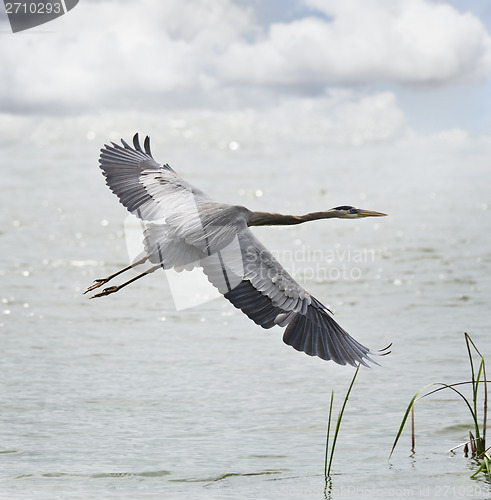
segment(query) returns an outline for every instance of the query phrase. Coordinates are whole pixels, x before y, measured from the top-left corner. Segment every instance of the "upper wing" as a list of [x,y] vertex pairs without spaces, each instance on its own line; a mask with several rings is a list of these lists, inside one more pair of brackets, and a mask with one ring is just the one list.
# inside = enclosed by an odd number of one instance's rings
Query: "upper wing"
[[145,138],[143,151],[139,142],[137,133],[133,139],[134,148],[130,147],[125,141],[121,140],[123,147],[113,142],[111,146],[107,145],[101,150],[100,159],[100,167],[103,171],[107,183],[110,188],[118,197],[120,201],[129,211],[143,220],[152,221],[166,218],[178,211],[187,211],[198,203],[211,200],[207,195],[179,177],[169,165],[162,165],[156,162],[151,155],[149,137]]
[[[301,287],[274,258],[271,254],[255,237],[248,228],[238,234],[242,252],[243,268],[243,278],[237,286],[229,288],[224,295],[236,307],[240,309],[255,322],[265,328],[270,328],[275,325],[287,326],[283,339],[285,343],[312,356],[317,356],[326,360],[332,360],[337,363],[355,365],[359,363],[367,366],[366,361],[372,361],[369,356],[370,350],[355,340],[343,329],[338,325],[330,315],[328,309]],[[204,271],[213,283],[213,278],[204,264]]]
[[227,246],[237,235],[237,224],[245,224],[244,214],[247,210],[243,207],[238,207],[215,202],[206,194],[178,176],[170,166],[157,163],[151,155],[149,137],[144,140],[144,151],[140,145],[137,133],[133,139],[134,149],[122,140],[123,146],[115,144],[107,145],[101,150],[100,165],[109,187],[118,197],[121,203],[132,213],[144,221],[145,226],[144,243],[146,252],[152,262],[159,263],[165,268],[190,269],[199,264],[199,260],[208,256]]

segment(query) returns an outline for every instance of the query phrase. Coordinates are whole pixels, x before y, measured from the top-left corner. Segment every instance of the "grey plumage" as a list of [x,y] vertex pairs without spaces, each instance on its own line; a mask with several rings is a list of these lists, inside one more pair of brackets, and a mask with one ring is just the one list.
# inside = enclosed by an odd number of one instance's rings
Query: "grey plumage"
[[[160,267],[180,270],[201,267],[211,283],[236,307],[240,309],[257,324],[267,329],[276,325],[286,327],[283,338],[284,342],[307,354],[344,365],[361,363],[366,366],[371,354],[370,350],[355,340],[333,320],[327,308],[300,286],[253,234],[249,225],[296,224],[310,220],[333,217],[350,218],[386,215],[347,206],[338,207],[329,211],[297,216],[253,212],[242,206],[219,203],[178,176],[170,166],[157,163],[152,157],[149,138],[145,138],[143,150],[136,133],[133,139],[133,148],[122,140],[123,147],[114,143],[101,149],[100,164],[108,185],[127,209],[145,223],[144,243],[146,256],[141,261],[148,260],[155,266],[139,277]],[[87,291],[96,288],[124,271],[123,270],[103,280],[97,280]],[[95,295],[102,296],[112,293],[135,279],[117,287],[110,287]]]

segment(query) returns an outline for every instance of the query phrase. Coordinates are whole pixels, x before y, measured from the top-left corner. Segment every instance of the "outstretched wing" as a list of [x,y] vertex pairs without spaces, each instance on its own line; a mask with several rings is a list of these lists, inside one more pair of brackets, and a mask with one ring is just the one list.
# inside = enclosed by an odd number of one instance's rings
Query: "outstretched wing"
[[156,163],[151,154],[149,136],[145,138],[143,151],[139,142],[138,134],[134,134],[133,141],[134,149],[121,139],[123,146],[113,143],[101,149],[100,160],[100,167],[103,171],[108,186],[118,197],[121,203],[133,214],[146,221],[154,221],[167,218],[175,213],[195,207],[196,203],[201,203],[212,200],[203,192],[181,178],[176,173],[169,165]]
[[245,208],[215,202],[206,194],[178,176],[170,166],[157,163],[151,155],[149,137],[145,138],[143,150],[140,144],[138,134],[134,134],[133,148],[122,139],[122,146],[117,144],[105,145],[100,154],[100,165],[109,187],[118,197],[121,203],[132,213],[145,222],[144,246],[146,252],[152,262],[161,264],[165,268],[191,269],[202,259],[227,246],[236,236],[238,223],[245,223]]
[[[328,309],[306,291],[296,282],[252,233],[248,228],[239,233],[239,238],[242,254],[244,276],[238,285],[223,294],[234,306],[240,309],[251,319],[264,328],[270,328],[276,325],[287,326],[283,338],[284,342],[299,351],[344,365],[349,364],[354,366],[358,363],[367,366],[366,361],[373,361],[369,356],[370,350],[355,340],[342,328],[334,320],[330,315]],[[202,266],[212,282],[206,266]]]

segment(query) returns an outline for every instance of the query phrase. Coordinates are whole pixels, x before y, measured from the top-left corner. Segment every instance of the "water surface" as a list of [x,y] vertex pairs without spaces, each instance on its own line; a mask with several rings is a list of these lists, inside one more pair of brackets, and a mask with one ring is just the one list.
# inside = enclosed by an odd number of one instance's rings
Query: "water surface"
[[88,141],[82,131],[75,129],[70,141],[2,145],[2,172],[0,336],[2,346],[0,496],[8,499],[97,498],[341,498],[419,496],[488,498],[489,482],[469,479],[474,462],[445,451],[464,440],[471,422],[463,403],[446,394],[421,402],[417,412],[417,449],[411,456],[409,434],[405,435],[391,460],[387,457],[409,398],[430,381],[455,382],[469,377],[463,333],[468,331],[484,354],[491,352],[490,274],[491,262],[489,172],[487,150],[432,151],[399,144],[351,148],[301,140],[252,136],[236,137],[225,127],[194,138],[162,128],[153,145],[154,154],[218,200],[247,205],[251,209],[301,213],[347,204],[390,213],[390,218],[355,221],[320,221],[292,228],[257,228],[256,234],[312,293],[335,312],[336,319],[356,338],[375,350],[393,342],[392,354],[379,360],[382,366],[361,370],[349,401],[334,462],[332,487],[324,492],[324,445],[330,393],[334,389],[337,409],[353,374],[353,369],[313,359],[281,343],[281,329],[262,330],[222,298],[177,312],[165,274],[157,272],[113,296],[91,301],[81,293],[95,278],[102,277],[128,264],[123,228],[126,212],[108,190],[97,166],[98,149],[108,137]]

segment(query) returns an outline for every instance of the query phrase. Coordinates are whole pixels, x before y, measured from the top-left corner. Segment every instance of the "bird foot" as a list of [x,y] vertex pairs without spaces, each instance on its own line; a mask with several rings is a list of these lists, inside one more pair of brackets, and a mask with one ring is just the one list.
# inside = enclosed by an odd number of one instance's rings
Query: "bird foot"
[[105,296],[118,291],[120,287],[116,286],[113,286],[106,288],[100,292],[90,297],[91,299],[100,297]]
[[84,294],[88,293],[90,291],[99,287],[108,281],[107,277],[103,279],[96,279],[92,285],[88,287]]

